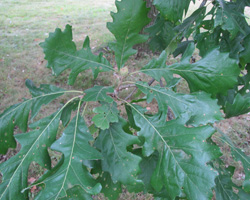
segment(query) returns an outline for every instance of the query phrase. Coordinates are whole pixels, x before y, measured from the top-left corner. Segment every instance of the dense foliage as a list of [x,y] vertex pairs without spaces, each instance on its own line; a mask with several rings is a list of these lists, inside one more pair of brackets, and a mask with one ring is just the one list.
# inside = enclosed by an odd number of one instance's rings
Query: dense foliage
[[[27,99],[6,109],[0,116],[0,153],[5,154],[9,148],[16,148],[16,141],[21,144],[21,150],[14,156],[0,165],[0,170],[3,177],[0,186],[0,200],[16,199],[20,200],[29,198],[29,189],[34,186],[42,187],[35,199],[92,199],[93,195],[102,193],[110,199],[117,199],[124,186],[129,191],[151,193],[157,199],[171,199],[208,200],[215,195],[217,200],[243,200],[250,199],[250,159],[224,134],[220,132],[221,137],[216,136],[216,139],[230,146],[233,158],[243,164],[246,179],[241,186],[231,182],[235,169],[231,166],[225,168],[220,156],[222,155],[218,146],[211,138],[216,131],[214,123],[223,119],[250,112],[250,28],[243,11],[250,5],[250,0],[222,0],[202,1],[200,7],[189,16],[185,17],[192,0],[154,0],[153,4],[159,12],[153,25],[145,29],[146,34],[141,34],[141,30],[152,21],[148,17],[149,9],[144,0],[116,0],[117,13],[111,13],[114,22],[107,23],[107,27],[116,39],[109,46],[115,57],[115,63],[110,62],[102,54],[96,55],[92,53],[89,38],[85,39],[82,47],[79,51],[73,41],[71,26],[66,25],[65,30],[56,29],[41,45],[48,63],[47,67],[52,69],[53,74],[58,76],[66,70],[70,70],[68,84],[73,85],[79,73],[91,69],[95,79],[102,71],[118,77],[119,82],[109,86],[96,85],[84,91],[66,90],[50,85],[35,86],[31,80],[26,80],[26,85],[32,95],[32,99]],[[159,58],[154,58],[146,65],[138,71],[125,65],[129,58],[138,52],[132,47],[148,41],[152,50],[160,53]],[[65,94],[76,94],[53,113],[36,121],[40,108]],[[29,186],[27,181],[29,167],[33,161],[48,170],[34,183]],[[95,116],[90,120],[94,125],[85,122],[88,102],[95,102],[99,105],[93,109]],[[191,93],[183,94],[175,91],[181,77],[187,81]],[[51,166],[51,158],[49,154],[51,150],[63,153],[55,168]],[[128,81],[129,76],[144,74],[153,79],[148,82],[143,80],[136,82]],[[181,61],[170,65],[166,64],[170,54],[176,57],[181,55]],[[137,88],[126,98],[121,98],[120,93],[125,88]],[[158,105],[158,113],[152,113],[148,111],[152,101]],[[196,62],[193,57],[195,49],[199,50],[200,59]],[[17,126],[23,133],[12,135]],[[136,89],[145,95],[137,95],[133,98]]]

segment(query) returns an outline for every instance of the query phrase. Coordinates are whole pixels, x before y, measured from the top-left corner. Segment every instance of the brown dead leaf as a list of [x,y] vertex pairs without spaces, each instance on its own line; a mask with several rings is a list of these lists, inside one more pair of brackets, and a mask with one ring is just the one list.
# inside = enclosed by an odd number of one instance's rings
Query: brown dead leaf
[[35,186],[33,186],[30,190],[31,193],[35,193],[35,190],[38,188]]
[[28,182],[31,183],[35,182],[37,180],[33,177],[32,177],[28,179]]

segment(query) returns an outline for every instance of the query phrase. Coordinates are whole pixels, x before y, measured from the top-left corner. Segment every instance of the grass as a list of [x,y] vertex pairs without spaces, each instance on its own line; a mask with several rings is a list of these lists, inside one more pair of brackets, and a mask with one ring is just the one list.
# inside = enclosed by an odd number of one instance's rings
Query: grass
[[[57,27],[64,29],[65,25],[69,24],[73,26],[74,40],[79,48],[88,34],[91,40],[91,46],[94,50],[102,44],[105,44],[113,38],[106,28],[106,22],[111,20],[109,12],[114,10],[114,5],[112,0],[102,0],[94,1],[86,0],[82,1],[78,0],[61,0],[47,1],[23,0],[14,1],[6,0],[2,0],[0,3],[0,58],[0,110],[1,111],[7,106],[21,100],[21,98],[26,97],[28,94],[24,88],[24,81],[28,78],[32,80],[38,85],[44,83],[58,84],[61,86],[66,86],[66,78],[61,77],[57,79],[51,75],[51,71],[45,68],[44,56],[39,45],[44,39],[48,37],[49,32],[53,32]],[[89,83],[93,80],[87,80]],[[89,77],[88,73],[85,77]],[[39,79],[37,76],[39,73]]]
[[[87,35],[91,38],[91,46],[95,52],[99,51],[101,46],[105,46],[108,42],[113,40],[113,37],[106,27],[106,22],[111,21],[110,11],[115,11],[114,0],[100,0],[96,1],[84,0],[55,0],[51,1],[45,0],[41,1],[37,0],[1,0],[0,3],[0,112],[12,104],[22,101],[22,98],[29,98],[30,96],[24,84],[27,78],[33,80],[37,86],[43,83],[53,84],[65,88],[81,89],[92,87],[94,84],[107,85],[111,80],[108,73],[104,73],[94,81],[90,71],[81,73],[73,87],[67,85],[67,77],[70,72],[64,72],[62,76],[57,77],[51,76],[51,70],[46,68],[46,62],[42,50],[39,45],[46,37],[58,27],[63,29],[67,23],[73,26],[73,37],[79,49]],[[218,124],[221,129],[234,140],[236,144],[244,149],[246,154],[250,156],[250,151],[248,147],[250,140],[249,136],[250,132],[250,128],[249,124],[250,118],[250,114],[226,120]],[[233,161],[228,152],[228,148],[221,143],[222,151],[226,154],[223,158],[228,166],[232,164],[237,167],[237,172],[234,181],[239,182],[243,170],[241,164]],[[132,59],[126,64],[134,70],[137,70],[146,64],[151,56],[146,54],[139,60]],[[135,194],[124,192],[119,199],[135,199],[139,200],[146,199],[152,199],[151,195]],[[33,162],[30,168],[30,175],[37,178],[38,175],[43,173],[43,169]],[[58,104],[51,104],[42,110],[40,117],[57,108]],[[182,81],[178,89],[182,93],[188,92],[186,82]],[[54,152],[50,152],[52,158],[56,163],[60,156]],[[93,114],[92,110],[93,106],[89,105],[88,118]],[[112,61],[114,60],[112,53],[107,53],[108,58]],[[8,156],[13,156],[18,151],[18,147],[16,151],[10,151]],[[130,93],[124,90],[121,96],[125,97]],[[178,61],[178,60],[171,58],[168,64]],[[139,77],[135,76],[132,81],[139,80]],[[104,199],[98,196],[96,199]],[[142,78],[147,79],[144,75]]]

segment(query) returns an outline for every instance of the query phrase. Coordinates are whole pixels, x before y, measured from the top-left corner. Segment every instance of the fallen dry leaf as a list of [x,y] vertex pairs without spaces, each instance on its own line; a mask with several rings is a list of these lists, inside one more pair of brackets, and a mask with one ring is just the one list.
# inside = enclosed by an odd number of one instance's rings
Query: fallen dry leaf
[[36,186],[33,186],[30,190],[31,193],[34,193],[37,188]]
[[33,177],[32,177],[28,179],[28,182],[31,183],[35,182],[37,180]]

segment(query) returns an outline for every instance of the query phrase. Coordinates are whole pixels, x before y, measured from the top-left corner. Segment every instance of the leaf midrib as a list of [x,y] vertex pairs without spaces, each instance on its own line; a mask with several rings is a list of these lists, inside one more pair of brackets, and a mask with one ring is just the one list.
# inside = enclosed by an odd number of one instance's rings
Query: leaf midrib
[[169,94],[163,92],[154,88],[155,87],[151,87],[149,86],[143,85],[137,82],[136,85],[139,85],[145,88],[156,91],[157,92],[170,97],[179,101],[187,105],[192,105],[175,97]]
[[231,199],[230,195],[229,195],[223,186],[223,184],[221,182],[220,178],[218,177],[219,182],[223,190],[229,198],[230,200],[234,200],[232,199]]
[[113,68],[108,65],[101,63],[91,60],[89,60],[76,56],[75,56],[71,54],[69,54],[65,52],[56,50],[57,49],[53,49],[50,51],[55,51],[62,54],[66,55],[66,56],[81,60],[87,62],[94,63],[92,64],[100,65],[111,70],[111,71],[115,71]]
[[143,72],[152,71],[158,71],[156,70],[163,71],[172,71],[183,72],[200,74],[210,76],[227,77],[235,77],[232,75],[219,74],[207,73],[201,72],[193,70],[183,70],[171,68],[155,68],[153,69],[143,69],[139,71]]
[[198,190],[200,191],[196,184],[195,184],[185,171],[186,170],[183,170],[179,163],[176,159],[172,151],[171,150],[170,146],[169,146],[162,136],[150,121],[141,113],[131,104],[127,102],[126,102],[129,106],[133,108],[138,114],[142,116],[145,120],[155,131],[159,136],[170,152],[174,159],[176,164],[177,164],[186,176],[193,184],[197,189]]
[[[69,169],[71,166],[72,168],[71,161],[72,163],[72,158],[74,151],[75,144],[77,131],[78,121],[80,109],[81,101],[79,101],[77,113],[76,117],[76,121],[74,129],[74,133],[73,138],[71,151],[69,159],[68,167],[67,165],[66,171],[64,176],[64,180],[63,180],[61,188],[58,192],[56,197],[54,198],[57,199],[60,194],[62,190],[65,190],[65,194],[66,192],[67,191],[64,188],[65,183],[68,175]],[[84,190],[86,191],[85,188]]]
[[0,120],[16,110],[23,105],[27,103],[36,99],[52,95],[54,95],[62,93],[83,93],[82,91],[72,90],[68,91],[64,91],[47,94],[44,94],[40,96],[32,98],[28,100],[21,103],[20,104],[20,105],[8,112],[1,117],[0,116]]
[[65,107],[71,102],[77,98],[78,98],[80,97],[75,97],[73,98],[66,103],[57,113],[50,122],[41,133],[30,148],[23,158],[19,165],[18,166],[9,180],[10,180],[9,183],[4,191],[1,196],[0,198],[1,200],[3,196],[9,187],[15,175],[19,169],[22,165],[24,161],[27,157],[37,142],[41,137],[44,133],[49,127],[51,124],[56,118]]

